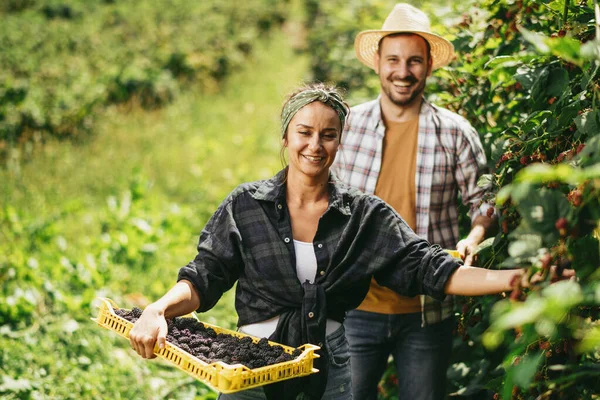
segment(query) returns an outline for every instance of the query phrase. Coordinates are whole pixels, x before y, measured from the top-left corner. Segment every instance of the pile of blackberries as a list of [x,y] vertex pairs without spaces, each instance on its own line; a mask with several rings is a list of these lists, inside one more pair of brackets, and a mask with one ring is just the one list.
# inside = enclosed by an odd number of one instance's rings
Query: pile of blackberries
[[[220,361],[229,364],[242,364],[252,369],[292,360],[301,354],[301,349],[296,349],[290,354],[285,352],[284,348],[278,345],[271,345],[267,339],[263,338],[256,342],[249,337],[238,337],[217,332],[194,318],[177,317],[167,320],[168,330],[167,341],[203,361],[209,363]],[[141,309],[135,307],[131,310],[121,309],[114,310],[117,315],[131,322],[135,322],[143,314]]]

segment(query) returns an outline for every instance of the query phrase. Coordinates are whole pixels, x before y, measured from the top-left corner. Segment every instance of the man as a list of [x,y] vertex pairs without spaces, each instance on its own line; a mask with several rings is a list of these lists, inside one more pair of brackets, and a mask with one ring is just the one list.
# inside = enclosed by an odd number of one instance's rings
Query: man
[[[359,60],[377,73],[380,79],[381,93],[377,99],[352,108],[344,133],[334,169],[339,179],[365,192],[374,193],[393,206],[417,234],[447,249],[456,247],[466,264],[471,264],[474,251],[493,224],[493,207],[482,202],[485,190],[476,184],[485,167],[486,161],[478,134],[466,120],[458,115],[430,104],[423,98],[427,78],[433,70],[450,62],[455,54],[450,41],[431,33],[429,19],[423,12],[408,4],[397,4],[380,30],[363,31],[356,36],[355,49]],[[391,354],[396,364],[400,398],[413,400],[441,399],[446,397],[446,376],[452,345],[453,317],[452,299],[448,298],[442,303],[423,297],[405,298],[378,284],[373,279],[369,293],[358,309],[349,313],[345,321],[346,334],[350,344],[354,399],[377,399],[377,387]],[[458,191],[464,203],[470,206],[472,229],[466,238],[459,241],[457,198]]]

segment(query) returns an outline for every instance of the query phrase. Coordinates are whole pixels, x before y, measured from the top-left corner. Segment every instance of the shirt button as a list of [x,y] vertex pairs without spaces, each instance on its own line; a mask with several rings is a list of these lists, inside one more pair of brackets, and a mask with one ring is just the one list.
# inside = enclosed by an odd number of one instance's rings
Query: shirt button
[[308,318],[312,319],[314,317],[314,313],[313,312],[309,312],[308,314]]
[[289,243],[290,242],[290,238],[289,237],[285,237],[284,240],[285,243]]
[[282,209],[282,205],[280,204],[278,204],[277,207],[278,209]]
[[323,246],[322,242],[321,244],[320,242],[317,246],[318,248],[322,248]]
[[321,342],[319,342],[318,345],[319,347],[323,347],[323,343]]
[[325,274],[325,271],[323,270],[322,270],[318,273],[322,276],[326,275]]

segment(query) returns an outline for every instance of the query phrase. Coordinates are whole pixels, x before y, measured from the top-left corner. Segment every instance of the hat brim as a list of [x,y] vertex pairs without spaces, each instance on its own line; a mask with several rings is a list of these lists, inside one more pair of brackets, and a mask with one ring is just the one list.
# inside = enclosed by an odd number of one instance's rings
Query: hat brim
[[427,40],[430,46],[432,61],[432,69],[434,70],[450,63],[454,58],[454,47],[452,43],[438,35],[429,32],[410,30],[367,30],[359,33],[356,37],[354,45],[356,54],[359,60],[371,69],[375,69],[374,62],[374,56],[378,49],[379,43],[382,38],[389,35],[397,33],[412,33],[420,36]]

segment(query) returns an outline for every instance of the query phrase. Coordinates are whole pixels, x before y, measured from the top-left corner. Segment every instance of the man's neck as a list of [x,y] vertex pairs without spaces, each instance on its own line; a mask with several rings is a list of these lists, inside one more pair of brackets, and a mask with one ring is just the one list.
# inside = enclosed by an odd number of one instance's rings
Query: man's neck
[[415,101],[409,104],[400,106],[394,103],[384,94],[382,94],[380,103],[382,115],[385,121],[396,122],[404,122],[412,120],[419,115],[421,107],[423,101],[422,97],[415,98]]

